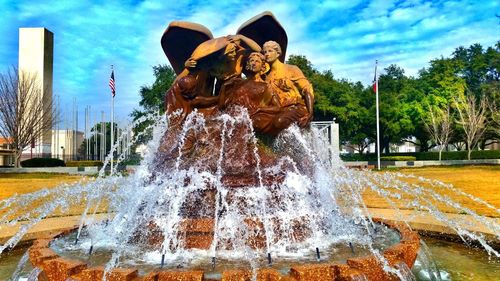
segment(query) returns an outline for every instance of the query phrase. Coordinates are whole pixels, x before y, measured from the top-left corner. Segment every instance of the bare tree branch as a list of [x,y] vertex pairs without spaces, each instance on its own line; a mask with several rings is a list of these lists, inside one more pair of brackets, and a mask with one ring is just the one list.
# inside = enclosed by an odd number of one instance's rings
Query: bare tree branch
[[[19,167],[22,151],[41,138],[44,133],[50,132],[57,120],[57,116],[53,104],[52,100],[49,96],[44,96],[47,92],[42,89],[36,75],[24,72],[20,72],[13,68],[5,74],[0,74],[0,135],[10,141],[10,145],[15,150],[16,158],[16,167]],[[51,135],[46,136],[51,138]]]
[[488,98],[483,95],[478,101],[474,95],[470,94],[468,95],[462,95],[457,98],[454,98],[454,104],[458,113],[459,119],[457,123],[461,125],[464,131],[466,139],[465,139],[468,151],[468,159],[470,159],[472,149],[475,147],[487,128],[488,122],[488,109],[490,108]]
[[450,112],[450,105],[445,109],[429,106],[429,114],[426,118],[422,119],[426,130],[429,134],[431,138],[439,147],[439,162],[442,158],[442,152],[449,142],[451,138],[453,130],[452,123],[453,123]]

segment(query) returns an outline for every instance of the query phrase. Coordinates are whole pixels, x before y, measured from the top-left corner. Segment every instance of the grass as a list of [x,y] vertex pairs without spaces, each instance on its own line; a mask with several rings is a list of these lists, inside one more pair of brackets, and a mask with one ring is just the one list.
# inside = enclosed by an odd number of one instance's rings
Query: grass
[[64,183],[73,183],[82,179],[82,176],[74,175],[43,173],[23,173],[19,174],[0,174],[0,200],[10,197],[16,194],[20,195],[37,191],[46,188],[52,188],[60,185]]
[[[451,184],[457,189],[487,202],[499,210],[500,206],[500,166],[496,165],[482,165],[478,166],[443,166],[431,167],[392,169],[387,172],[399,172],[403,174],[419,176],[440,181],[444,183]],[[432,186],[423,184],[423,187],[430,189],[434,192],[442,195],[446,195],[463,206],[471,209],[479,214],[494,217],[500,217],[496,211],[489,208],[451,190],[440,187]],[[390,208],[390,205],[381,197],[371,191],[365,191],[363,197],[368,206],[374,208]],[[451,212],[458,212],[455,210],[445,206],[445,204],[435,201],[435,205],[439,207],[442,211]],[[408,180],[409,183],[415,183],[417,180]],[[405,199],[412,199],[409,194]],[[462,210],[457,213],[464,213]]]
[[[58,174],[48,173],[26,173],[12,174],[0,174],[0,200],[6,199],[15,195],[20,195],[38,191],[44,189],[50,189],[58,186],[62,184],[68,184],[75,183],[82,180],[83,176],[75,175]],[[58,210],[50,216],[58,216],[70,214],[80,215],[83,212],[84,206],[75,206],[67,210]],[[58,194],[51,194],[51,195],[40,200],[36,200],[29,205],[30,211],[34,210],[39,206],[43,205],[49,200],[55,200],[57,195]],[[14,218],[21,214],[18,212],[12,214],[9,218]],[[8,207],[7,209],[0,210],[0,215],[1,215],[8,211]]]

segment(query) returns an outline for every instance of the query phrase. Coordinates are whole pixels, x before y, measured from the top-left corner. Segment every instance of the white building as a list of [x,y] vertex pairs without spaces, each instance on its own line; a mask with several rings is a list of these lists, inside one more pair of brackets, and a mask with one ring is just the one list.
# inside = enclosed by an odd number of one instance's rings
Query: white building
[[52,158],[56,158],[61,159],[65,161],[76,160],[78,155],[78,150],[81,146],[83,142],[84,138],[84,133],[79,131],[71,130],[52,130],[52,141],[51,150]]
[[0,166],[13,166],[15,162],[15,156],[14,151],[10,146],[11,140],[9,139],[1,138],[0,136]]
[[[18,64],[19,76],[23,73],[33,75],[36,79],[41,90],[40,92],[42,96],[40,97],[45,104],[52,104],[53,66],[53,33],[45,28],[19,28],[19,59]],[[52,142],[51,130],[45,130],[37,141],[35,139],[34,147],[26,150],[28,154],[34,153],[42,157],[50,156],[51,150],[51,140]],[[23,154],[23,159],[27,156]]]
[[[414,143],[408,142],[405,142],[397,144],[391,143],[389,147],[391,153],[409,153],[418,152],[418,147],[413,144]],[[342,148],[341,153],[345,154],[348,153],[360,153],[351,146],[347,145],[343,145]],[[370,143],[370,145],[366,148],[365,148],[363,152],[364,154],[369,153],[375,153],[376,151],[376,143]]]

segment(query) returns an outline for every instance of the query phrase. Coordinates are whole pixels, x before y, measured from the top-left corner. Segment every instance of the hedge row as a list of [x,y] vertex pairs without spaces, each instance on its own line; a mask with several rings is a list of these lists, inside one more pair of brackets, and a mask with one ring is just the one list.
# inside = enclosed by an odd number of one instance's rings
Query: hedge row
[[22,161],[21,162],[21,166],[24,167],[60,167],[65,166],[65,165],[64,161],[56,158],[32,158]]
[[99,167],[103,166],[103,162],[101,161],[85,160],[83,161],[70,161],[66,162],[66,166],[69,167],[88,167],[99,166]]
[[[415,157],[415,160],[439,160],[439,152],[416,152],[414,153],[397,153],[383,154],[383,157],[406,156]],[[485,150],[481,151],[471,151],[471,159],[500,159],[500,150]],[[341,155],[341,158],[345,161],[377,161],[377,156],[374,152],[369,154],[351,154]],[[442,151],[442,160],[467,160],[467,151],[448,151],[450,152]],[[389,161],[412,161],[414,160],[386,160]]]
[[416,157],[414,156],[382,156],[381,159],[381,161],[415,161],[416,159]]

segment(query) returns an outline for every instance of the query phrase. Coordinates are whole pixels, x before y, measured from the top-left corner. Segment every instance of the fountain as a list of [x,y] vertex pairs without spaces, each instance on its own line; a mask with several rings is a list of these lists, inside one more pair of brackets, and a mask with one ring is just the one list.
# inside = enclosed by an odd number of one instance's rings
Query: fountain
[[[428,211],[457,230],[460,236],[477,240],[489,252],[498,256],[498,252],[487,243],[485,238],[467,230],[459,222],[449,221],[425,197],[440,198],[417,185],[411,187],[396,176],[372,175],[368,172],[347,169],[325,143],[319,132],[309,127],[314,99],[312,86],[297,67],[282,63],[288,42],[285,31],[270,12],[265,12],[243,24],[236,35],[216,38],[203,26],[187,22],[171,22],[160,43],[178,76],[167,93],[165,103],[167,116],[155,116],[151,126],[153,134],[146,156],[136,172],[125,177],[113,170],[106,178],[102,169],[97,180],[16,197],[0,202],[1,222],[16,223],[22,220],[28,221],[19,232],[0,248],[0,252],[15,245],[30,227],[54,212],[65,212],[73,206],[86,204],[80,226],[36,240],[29,251],[29,261],[35,266],[30,275],[43,280],[236,280],[415,280],[411,270],[420,247],[420,237],[407,224],[371,218],[361,197],[362,188],[372,188],[392,203],[401,198],[401,194],[419,192],[421,197],[407,204]],[[446,198],[442,201],[472,215],[477,220],[498,233],[499,227]],[[41,201],[47,202],[19,215],[20,211]],[[387,192],[390,187],[398,192]]]

